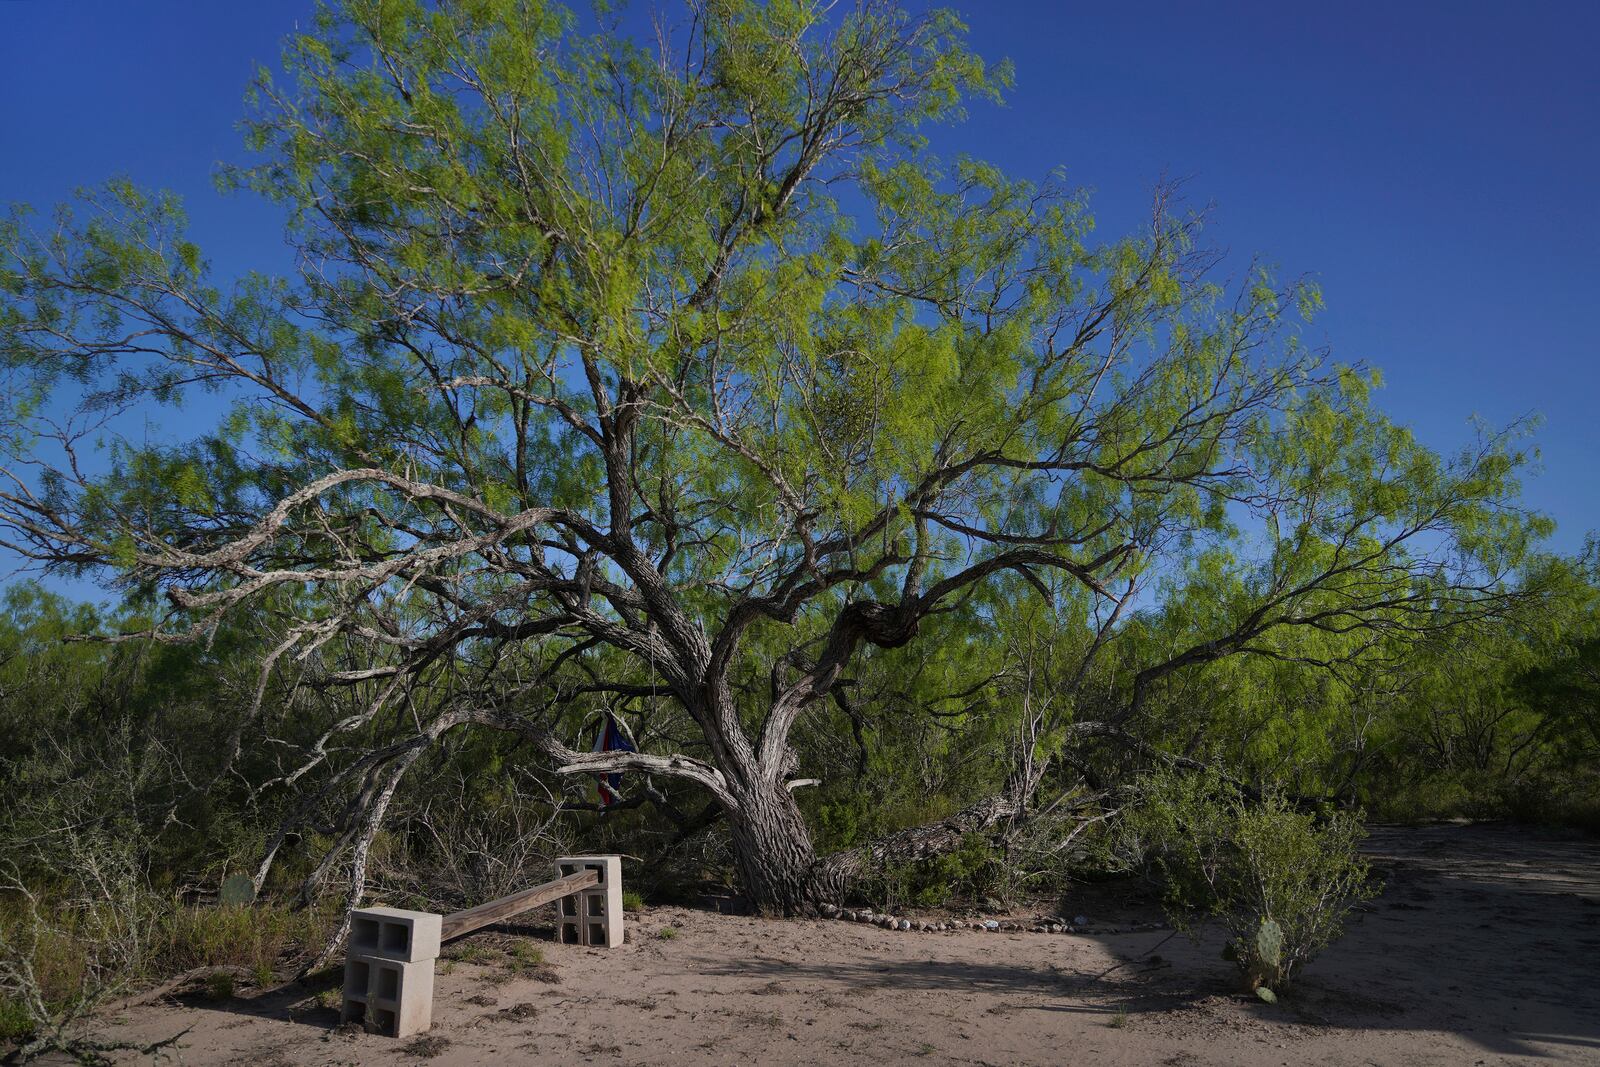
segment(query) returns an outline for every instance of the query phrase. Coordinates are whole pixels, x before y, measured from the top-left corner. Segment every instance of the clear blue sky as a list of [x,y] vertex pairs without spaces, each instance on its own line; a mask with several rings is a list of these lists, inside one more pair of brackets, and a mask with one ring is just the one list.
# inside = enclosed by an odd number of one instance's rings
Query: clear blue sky
[[[1103,233],[1136,225],[1161,174],[1187,176],[1190,199],[1217,205],[1211,237],[1229,249],[1236,268],[1258,253],[1288,274],[1320,279],[1330,307],[1314,328],[1341,359],[1375,364],[1387,375],[1380,403],[1438,449],[1466,444],[1473,413],[1497,424],[1539,413],[1543,470],[1528,482],[1526,500],[1559,522],[1556,547],[1571,552],[1600,521],[1600,351],[1595,322],[1600,305],[1600,80],[1600,4],[1385,3],[1320,5],[1193,3],[1095,5],[991,0],[961,4],[980,52],[1016,62],[1017,84],[1005,108],[977,107],[967,125],[934,133],[940,154],[968,151],[1033,177],[1065,165],[1070,181],[1092,187]],[[236,124],[253,65],[276,62],[279,37],[310,16],[311,0],[208,2],[157,0],[0,0],[0,200],[47,205],[116,173],[184,194],[198,240],[220,270],[288,267],[275,212],[257,202],[215,194],[210,181],[216,161],[243,157]]]

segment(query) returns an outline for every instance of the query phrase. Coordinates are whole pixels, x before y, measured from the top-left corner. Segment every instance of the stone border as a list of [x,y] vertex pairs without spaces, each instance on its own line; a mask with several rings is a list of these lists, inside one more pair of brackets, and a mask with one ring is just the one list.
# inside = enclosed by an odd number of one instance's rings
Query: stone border
[[1159,922],[1148,922],[1119,927],[1094,925],[1084,916],[1078,916],[1070,921],[1062,917],[1051,916],[1030,922],[989,919],[949,919],[933,921],[912,920],[866,909],[851,909],[823,903],[818,908],[823,917],[837,921],[869,924],[883,929],[919,933],[961,931],[1094,935],[1122,934],[1154,931],[1167,929],[1167,924]]

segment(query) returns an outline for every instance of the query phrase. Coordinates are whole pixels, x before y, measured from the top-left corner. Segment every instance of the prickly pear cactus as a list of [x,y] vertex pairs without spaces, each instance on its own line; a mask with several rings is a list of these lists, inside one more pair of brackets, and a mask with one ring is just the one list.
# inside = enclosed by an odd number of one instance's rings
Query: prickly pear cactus
[[253,881],[248,875],[235,874],[222,882],[219,895],[220,901],[224,906],[247,906],[254,902],[255,890]]
[[1263,918],[1257,930],[1252,948],[1250,974],[1253,985],[1259,988],[1278,984],[1282,975],[1283,932],[1281,926],[1272,918]]
[[1283,932],[1281,926],[1273,919],[1267,918],[1262,920],[1255,937],[1255,953],[1257,960],[1267,968],[1275,971],[1280,963],[1283,941]]

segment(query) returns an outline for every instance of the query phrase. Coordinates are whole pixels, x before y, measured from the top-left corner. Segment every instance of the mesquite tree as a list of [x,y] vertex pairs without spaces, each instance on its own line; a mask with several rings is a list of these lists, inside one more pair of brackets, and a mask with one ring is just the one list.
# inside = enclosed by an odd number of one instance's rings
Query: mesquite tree
[[[1377,632],[1494,597],[1515,518],[1501,509],[1517,459],[1502,439],[1444,463],[1368,409],[1367,379],[1301,342],[1297,326],[1317,295],[1254,271],[1226,286],[1196,239],[1200,221],[1158,190],[1147,227],[1127,239],[1095,244],[1082,196],[1054,180],[1032,185],[975,161],[938,162],[927,132],[1007,80],[968,51],[956,18],[867,0],[842,13],[823,3],[704,0],[663,19],[649,43],[540,0],[342,0],[287,48],[288,85],[260,78],[246,127],[260,161],[229,176],[286,208],[297,275],[215,280],[173,201],[116,184],[45,220],[17,212],[0,233],[0,348],[11,405],[2,528],[11,549],[51,566],[92,569],[168,599],[159,637],[192,640],[240,614],[271,613],[281,638],[265,661],[254,717],[272,672],[332,643],[365,651],[317,679],[352,695],[350,712],[307,749],[307,767],[383,722],[390,735],[340,772],[356,789],[338,841],[356,847],[355,882],[401,775],[436,738],[472,725],[523,732],[567,774],[623,769],[693,781],[727,817],[744,888],[763,909],[803,909],[829,885],[791,791],[799,771],[789,741],[798,717],[838,690],[864,649],[896,649],[1006,575],[1031,597],[1081,596],[1104,637],[1158,578],[1224,584],[1224,629],[1139,674],[1132,703],[1174,670],[1268,644],[1281,627]],[[593,693],[659,694],[695,725],[683,748],[595,754],[573,750],[549,709]],[[158,405],[183,405],[197,432],[124,432]],[[516,677],[440,670],[516,656]]]

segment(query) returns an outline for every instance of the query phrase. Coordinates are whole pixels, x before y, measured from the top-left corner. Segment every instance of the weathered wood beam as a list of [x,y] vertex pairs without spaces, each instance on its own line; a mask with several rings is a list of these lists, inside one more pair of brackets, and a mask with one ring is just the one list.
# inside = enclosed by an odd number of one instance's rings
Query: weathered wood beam
[[600,884],[600,873],[594,870],[584,870],[444,917],[441,930],[441,941],[455,938],[590,887]]

